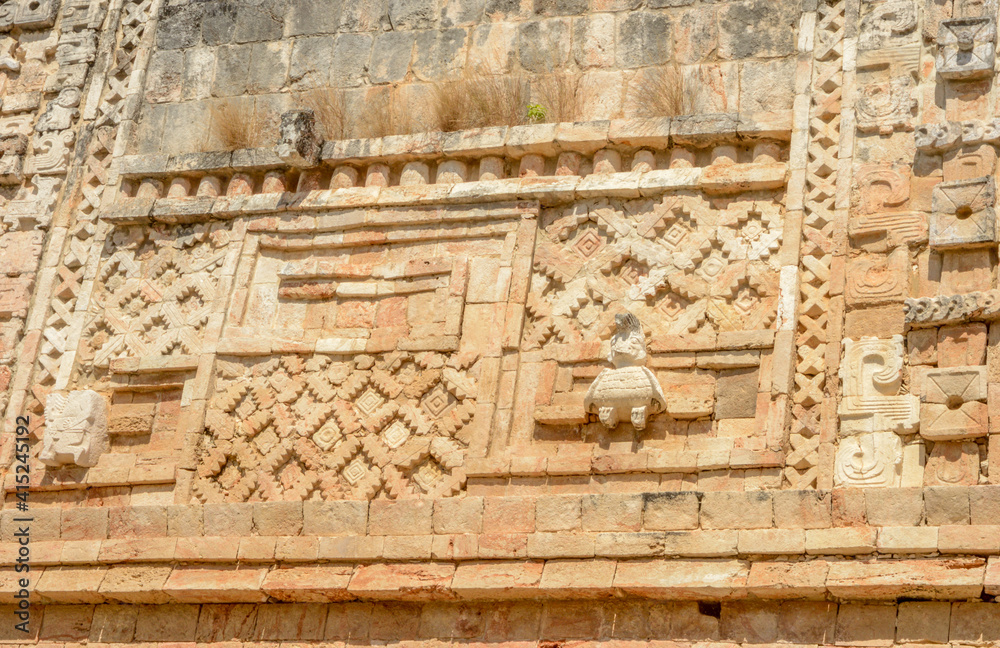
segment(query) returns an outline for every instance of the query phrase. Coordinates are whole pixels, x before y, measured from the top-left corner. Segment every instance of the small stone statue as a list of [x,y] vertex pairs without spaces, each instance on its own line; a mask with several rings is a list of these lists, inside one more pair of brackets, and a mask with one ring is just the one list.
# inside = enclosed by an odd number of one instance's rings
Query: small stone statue
[[89,467],[96,465],[99,458],[108,449],[107,418],[107,406],[104,398],[93,390],[82,390],[61,394],[53,393],[48,396],[45,408],[45,428],[43,446],[38,458],[47,466],[58,467],[68,464]]
[[641,324],[631,312],[615,316],[616,332],[611,340],[611,348],[608,360],[614,365],[614,369],[605,369],[594,380],[584,400],[586,412],[598,414],[600,421],[608,428],[615,428],[622,418],[629,418],[636,430],[644,430],[649,415],[663,411],[666,406],[665,396],[655,375],[644,365],[647,357],[645,340]]

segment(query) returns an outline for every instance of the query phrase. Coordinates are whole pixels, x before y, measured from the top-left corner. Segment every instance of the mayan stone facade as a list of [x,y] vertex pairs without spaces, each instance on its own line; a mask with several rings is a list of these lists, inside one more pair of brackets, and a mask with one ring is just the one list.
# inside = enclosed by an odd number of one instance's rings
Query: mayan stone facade
[[[292,646],[659,647],[1000,645],[1000,309],[997,153],[1000,142],[996,0],[1,0],[0,10],[0,642],[30,646]],[[440,93],[482,76],[524,95],[519,123],[442,130]],[[667,77],[679,105],[657,114],[648,90]],[[544,86],[572,79],[571,111]]]

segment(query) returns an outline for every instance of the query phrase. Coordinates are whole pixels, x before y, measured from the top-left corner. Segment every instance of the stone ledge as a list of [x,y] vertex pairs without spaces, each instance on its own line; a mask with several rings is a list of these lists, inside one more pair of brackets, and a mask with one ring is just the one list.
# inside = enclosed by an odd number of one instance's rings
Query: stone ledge
[[[287,212],[309,212],[367,208],[413,207],[439,205],[465,205],[516,200],[537,201],[546,206],[591,198],[595,195],[629,197],[652,196],[679,189],[701,189],[716,195],[783,188],[788,177],[787,163],[754,163],[687,168],[621,173],[480,180],[448,184],[426,184],[380,187],[374,186],[316,190],[305,192],[282,192],[219,196],[148,197],[141,194],[135,197],[125,197],[101,210],[101,219],[115,224],[128,224],[148,222],[181,223],[199,222],[209,217],[230,218]],[[366,223],[357,223],[353,227],[371,226]],[[310,231],[292,227],[289,231]]]
[[[739,554],[769,553],[753,549],[764,545],[763,530],[784,533],[769,551],[784,547],[782,554],[862,553],[903,554],[940,552],[961,555],[1000,555],[1000,485],[983,486],[845,490],[675,491],[667,492],[467,496],[459,498],[313,502],[211,503],[202,505],[39,508],[33,511],[36,550],[58,541],[81,556],[80,542],[111,542],[120,552],[130,542],[139,552],[161,550],[143,541],[156,539],[240,537],[245,541],[280,537],[358,538],[367,539],[400,536],[474,537],[502,533],[528,537],[557,531],[594,538],[601,533],[683,532],[693,534],[722,530],[741,531]],[[953,496],[969,502],[966,518],[950,518],[943,524],[926,523],[924,496]],[[491,461],[470,459],[467,472],[487,475],[538,471],[537,461]],[[16,509],[0,512],[0,558],[7,558],[14,545]],[[582,468],[596,461],[615,470],[614,455],[580,455]],[[857,497],[861,508],[849,517],[835,504],[849,494]],[[790,536],[789,532],[804,532],[804,547]],[[62,551],[50,550],[47,555],[62,556]]]
[[[996,583],[988,579],[985,559],[941,559],[815,562],[752,562],[744,560],[652,560],[567,560],[452,563],[448,562],[392,563],[353,566],[314,564],[291,567],[276,565],[173,565],[165,564],[39,568],[33,580],[35,596],[44,603],[147,603],[152,594],[158,603],[251,603],[271,600],[291,602],[501,600],[549,598],[567,599],[632,596],[661,600],[810,599],[818,600],[977,599],[987,587],[995,590]],[[10,568],[0,575],[0,604],[15,603],[16,580]]]
[[[562,152],[594,153],[608,144],[638,148],[645,147],[662,148],[674,145],[702,146],[758,139],[789,140],[791,133],[791,111],[746,115],[727,113],[682,116],[673,118],[644,118],[482,128],[451,132],[430,132],[365,139],[329,141],[323,143],[321,160],[326,163],[390,163],[447,156],[459,157],[553,155]],[[173,155],[131,155],[118,158],[119,172],[124,177],[174,174],[188,172],[277,168],[287,166],[269,147]]]

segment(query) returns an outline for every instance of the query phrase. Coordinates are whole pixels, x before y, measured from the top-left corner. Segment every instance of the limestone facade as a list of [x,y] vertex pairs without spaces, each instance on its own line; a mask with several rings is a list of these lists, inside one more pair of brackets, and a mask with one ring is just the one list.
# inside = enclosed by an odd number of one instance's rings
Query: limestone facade
[[[6,0],[0,3],[0,481],[0,642],[27,645],[440,645],[656,644],[664,647],[992,645],[1000,641],[1000,355],[1000,291],[996,192],[1000,118],[995,82],[998,6],[977,0],[724,0]],[[514,81],[533,120],[443,132],[435,121],[437,93],[485,73]],[[651,114],[649,92],[667,71],[679,103],[672,114]],[[354,139],[332,137],[331,111],[312,109],[317,96],[335,97]],[[17,571],[25,514],[30,515],[30,573]],[[22,589],[31,603],[30,629],[16,629]],[[548,90],[571,77],[571,111]]]

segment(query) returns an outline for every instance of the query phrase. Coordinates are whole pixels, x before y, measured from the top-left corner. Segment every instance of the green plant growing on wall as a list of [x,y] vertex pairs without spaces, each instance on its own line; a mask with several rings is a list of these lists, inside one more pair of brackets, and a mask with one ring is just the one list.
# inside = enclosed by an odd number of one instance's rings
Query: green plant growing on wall
[[541,123],[545,121],[547,116],[547,110],[542,104],[532,103],[527,105],[527,118],[530,123]]

